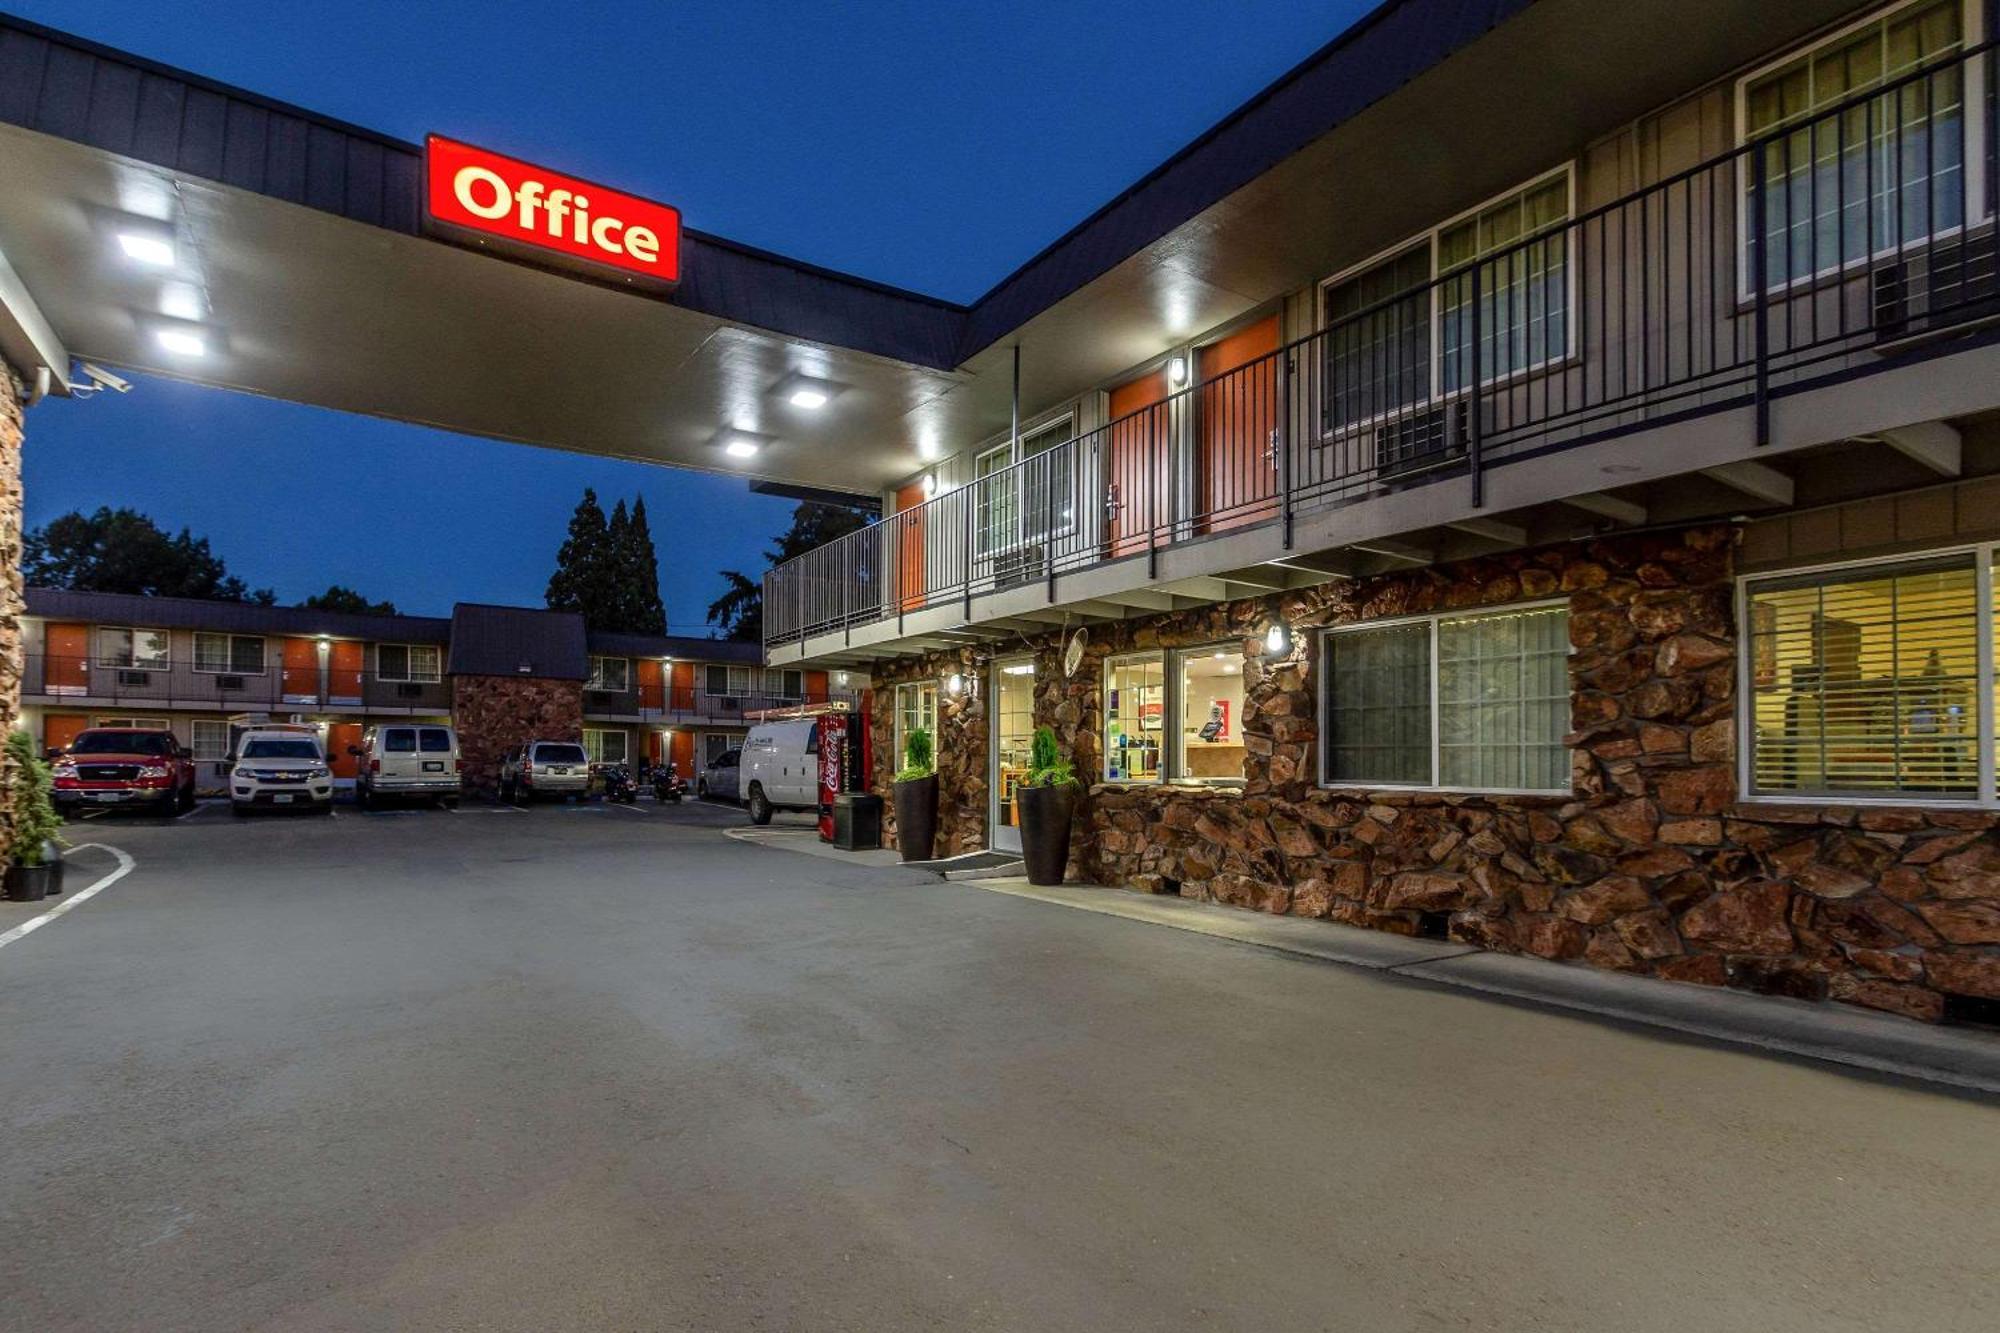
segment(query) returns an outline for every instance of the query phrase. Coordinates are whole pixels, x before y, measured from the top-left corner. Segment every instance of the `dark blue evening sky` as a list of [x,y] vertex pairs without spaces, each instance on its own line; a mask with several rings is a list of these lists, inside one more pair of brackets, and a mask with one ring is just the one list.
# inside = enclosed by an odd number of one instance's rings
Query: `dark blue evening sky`
[[[961,301],[973,298],[1374,6],[1374,0],[1162,0],[1123,4],[1020,0],[998,6],[945,0],[758,3],[196,3],[0,0],[21,16],[411,141],[436,130],[679,205],[689,226],[862,276]],[[570,510],[585,484],[606,497],[644,493],[663,561],[662,586],[676,631],[697,632],[723,566],[761,571],[760,550],[788,519],[789,503],[747,494],[742,481],[505,445],[143,378],[129,396],[46,404],[31,416],[25,466],[30,526],[73,508],[128,504],[209,537],[234,571],[291,601],[339,581],[413,612],[444,612],[455,599],[538,603]],[[300,518],[273,526],[271,511],[291,506]]]

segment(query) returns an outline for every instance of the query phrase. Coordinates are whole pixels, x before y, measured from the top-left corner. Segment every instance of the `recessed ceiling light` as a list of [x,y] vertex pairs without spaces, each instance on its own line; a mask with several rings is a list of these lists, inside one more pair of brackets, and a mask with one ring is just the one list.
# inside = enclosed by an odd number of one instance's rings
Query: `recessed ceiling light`
[[159,267],[171,267],[175,261],[174,248],[169,241],[159,236],[128,231],[118,233],[118,242],[125,256],[136,262]]
[[743,437],[739,436],[729,440],[725,447],[725,453],[732,458],[746,459],[755,456],[759,450],[759,446],[754,442]]
[[197,357],[206,355],[208,349],[206,340],[200,331],[195,329],[170,327],[156,330],[156,340],[167,351],[180,355]]
[[816,410],[824,406],[830,400],[825,392],[816,388],[802,386],[792,390],[788,400],[792,405],[803,409]]

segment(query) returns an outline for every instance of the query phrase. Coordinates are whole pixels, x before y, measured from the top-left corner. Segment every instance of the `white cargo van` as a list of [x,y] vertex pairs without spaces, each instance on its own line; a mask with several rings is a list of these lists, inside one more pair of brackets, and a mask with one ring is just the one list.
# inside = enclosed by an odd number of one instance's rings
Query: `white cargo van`
[[759,723],[751,728],[741,749],[740,788],[754,824],[768,824],[775,810],[817,811],[819,794],[819,725],[816,719],[806,718]]

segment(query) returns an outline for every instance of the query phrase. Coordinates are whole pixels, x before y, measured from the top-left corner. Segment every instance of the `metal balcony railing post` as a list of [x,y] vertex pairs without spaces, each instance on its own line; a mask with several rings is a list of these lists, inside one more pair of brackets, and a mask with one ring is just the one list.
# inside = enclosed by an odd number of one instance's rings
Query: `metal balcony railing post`
[[1755,376],[1755,445],[1761,447],[1770,441],[1769,366],[1770,313],[1769,309],[1767,168],[1768,155],[1763,144],[1754,147],[1752,214],[1755,296],[1754,372]]
[[1157,580],[1158,574],[1157,560],[1158,552],[1157,538],[1158,530],[1158,521],[1150,512],[1155,500],[1156,492],[1153,474],[1153,458],[1156,451],[1154,447],[1153,430],[1149,428],[1146,433],[1142,454],[1143,468],[1143,481],[1142,494],[1145,500],[1148,546],[1148,573],[1149,581]]
[[1292,360],[1290,350],[1278,353],[1275,369],[1275,399],[1277,458],[1281,502],[1282,548],[1287,551],[1292,550],[1294,519],[1292,494],[1291,425]]
[[1467,402],[1469,441],[1468,451],[1472,507],[1478,509],[1484,506],[1482,414],[1480,410],[1480,392],[1482,377],[1482,265],[1475,262],[1471,269],[1471,333],[1470,366]]
[[969,623],[972,613],[972,576],[974,557],[974,526],[973,519],[976,505],[971,502],[972,493],[978,489],[980,483],[976,479],[972,485],[959,492],[966,497],[965,510],[964,563],[962,570],[963,586],[963,612],[965,620]]
[[851,646],[852,636],[851,594],[854,580],[853,541],[843,538],[844,554],[843,561],[845,569],[841,584],[841,612],[844,631],[844,643]]

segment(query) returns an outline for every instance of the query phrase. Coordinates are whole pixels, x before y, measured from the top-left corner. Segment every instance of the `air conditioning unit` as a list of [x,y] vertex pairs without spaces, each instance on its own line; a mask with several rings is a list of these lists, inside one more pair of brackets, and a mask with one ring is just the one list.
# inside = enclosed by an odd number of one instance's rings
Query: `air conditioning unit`
[[150,682],[150,671],[135,669],[120,669],[117,674],[117,683],[122,686],[147,686]]
[[397,690],[398,697],[412,699],[421,698],[423,693],[423,687],[421,683],[413,682],[398,683]]
[[1893,342],[2000,317],[2000,280],[1996,280],[1996,242],[1991,231],[1970,238],[1940,242],[1871,270],[1871,323],[1878,342]]
[[245,689],[245,677],[238,675],[218,675],[216,679],[216,688],[220,691],[239,691]]
[[1376,428],[1373,432],[1377,472],[1383,479],[1419,472],[1465,455],[1470,437],[1470,401],[1464,397],[1453,402],[1410,414]]
[[997,552],[992,556],[995,588],[1002,589],[1044,579],[1047,574],[1047,552],[1043,545],[1037,543],[1021,545]]

